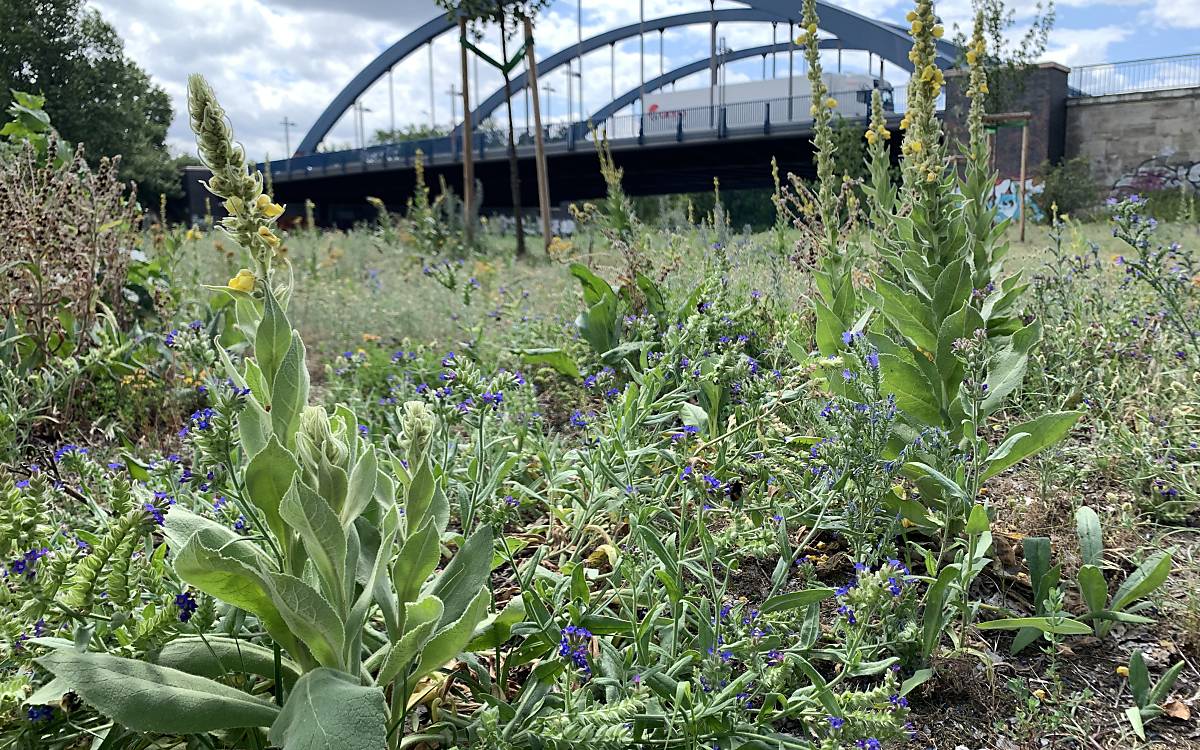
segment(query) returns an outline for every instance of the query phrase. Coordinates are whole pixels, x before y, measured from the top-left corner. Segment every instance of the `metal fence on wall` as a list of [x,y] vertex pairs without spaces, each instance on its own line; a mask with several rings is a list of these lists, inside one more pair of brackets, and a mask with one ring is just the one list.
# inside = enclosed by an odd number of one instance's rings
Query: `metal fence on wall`
[[1200,87],[1200,53],[1145,59],[1124,62],[1079,66],[1072,69],[1068,77],[1069,96],[1084,97],[1195,87]]

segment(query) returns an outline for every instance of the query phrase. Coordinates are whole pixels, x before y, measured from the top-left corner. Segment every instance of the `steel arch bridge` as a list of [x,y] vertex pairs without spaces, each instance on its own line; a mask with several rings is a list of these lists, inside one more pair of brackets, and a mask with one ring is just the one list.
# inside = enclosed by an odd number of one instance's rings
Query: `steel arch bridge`
[[[802,23],[799,0],[736,0],[742,7],[684,13],[646,20],[600,33],[542,58],[536,64],[539,78],[589,52],[650,32],[691,25],[742,22],[789,24],[788,41],[728,54],[720,58],[724,61],[797,50],[790,27]],[[325,109],[298,145],[295,156],[313,154],[342,116],[351,109],[364,93],[397,65],[441,36],[457,29],[457,23],[444,15],[439,15],[411,32],[379,55],[352,79]],[[817,1],[821,30],[832,36],[821,41],[822,48],[868,52],[909,72],[913,68],[907,56],[911,43],[906,28],[869,18],[827,2]],[[717,51],[711,49],[709,57],[680,67],[640,84],[636,89],[626,92],[592,114],[591,121],[599,121],[629,105],[644,93],[651,92],[679,79],[712,67]],[[505,102],[505,96],[502,88],[482,100],[471,114],[473,124],[477,125]],[[937,63],[942,67],[950,67],[958,57],[954,44],[938,40]],[[528,87],[528,75],[526,71],[513,78],[510,89],[514,97]]]

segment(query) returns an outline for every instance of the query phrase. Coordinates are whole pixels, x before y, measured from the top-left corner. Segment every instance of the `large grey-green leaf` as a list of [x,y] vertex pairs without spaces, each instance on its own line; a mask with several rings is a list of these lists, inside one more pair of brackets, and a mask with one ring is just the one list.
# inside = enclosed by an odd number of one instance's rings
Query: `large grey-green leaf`
[[938,391],[921,370],[896,355],[884,353],[879,355],[883,377],[883,387],[886,392],[895,395],[897,406],[911,418],[922,424],[932,426],[942,426],[943,420],[937,396]]
[[442,600],[445,610],[444,621],[457,621],[486,583],[490,574],[492,555],[492,535],[490,526],[483,525],[467,539],[449,564],[434,580],[428,592]]
[[207,547],[201,534],[195,534],[175,556],[174,569],[181,579],[211,596],[257,615],[271,636],[291,651],[297,643],[275,604],[264,571],[252,568],[231,553],[237,549],[237,545],[226,545],[219,550]]
[[291,343],[292,329],[286,315],[277,302],[269,284],[264,284],[265,292],[262,318],[258,325],[254,339],[254,354],[263,375],[264,381],[269,384],[273,382],[276,373]]
[[384,750],[387,741],[386,709],[383,691],[378,687],[362,686],[356,677],[333,669],[319,668],[305,674],[295,686],[268,735],[271,743],[286,750]]
[[[195,675],[212,678],[219,678],[229,673],[248,673],[271,679],[275,677],[274,653],[271,649],[240,639],[214,635],[203,636],[184,636],[173,639],[151,658],[154,663]],[[285,686],[290,688],[300,676],[300,667],[289,659],[283,657],[280,661],[281,676]]]
[[1167,552],[1159,552],[1148,559],[1125,580],[1113,595],[1111,609],[1117,612],[1124,610],[1128,605],[1148,595],[1164,583],[1169,575],[1172,563],[1172,556]]
[[325,598],[301,579],[283,574],[270,575],[270,591],[272,599],[280,614],[295,635],[307,645],[317,660],[324,666],[341,666],[345,626],[341,618]]
[[111,655],[60,649],[37,659],[38,663],[66,684],[87,703],[106,716],[134,731],[176,734],[191,734],[231,728],[270,726],[280,712],[275,706],[222,683],[169,668]]
[[293,453],[282,446],[276,435],[271,435],[265,448],[254,455],[245,469],[245,489],[251,503],[263,512],[268,527],[282,545],[287,539],[287,531],[280,513],[280,505],[299,469],[298,464]]
[[343,603],[347,594],[344,590],[344,582],[347,553],[347,542],[345,532],[337,516],[326,500],[297,477],[287,491],[279,510],[283,519],[299,533],[302,543],[326,590],[336,603]]
[[163,531],[172,552],[178,555],[187,543],[194,538],[202,542],[204,546],[212,550],[219,550],[223,555],[236,559],[253,570],[268,571],[272,566],[272,561],[256,543],[238,534],[227,526],[188,510],[179,504],[171,507],[165,517]]
[[381,684],[386,684],[402,675],[406,677],[409,670],[421,650],[433,635],[434,631],[441,622],[443,611],[442,603],[436,597],[426,596],[405,606],[405,633],[389,650],[377,680]]
[[[476,627],[486,616],[490,593],[487,589],[483,587],[468,605],[457,621],[451,622],[439,631],[422,649],[417,668],[412,676],[417,680],[440,667],[452,659],[466,647]],[[447,615],[443,614],[443,624],[448,620]]]
[[1093,508],[1082,506],[1076,512],[1076,527],[1079,540],[1081,557],[1084,564],[1101,567],[1103,563],[1103,539],[1100,520]]
[[417,599],[418,594],[440,559],[440,542],[439,535],[433,523],[427,522],[422,528],[409,536],[404,542],[392,568],[392,579],[400,606]]
[[347,495],[345,503],[340,514],[340,519],[343,526],[347,526],[362,513],[373,499],[378,479],[378,462],[374,446],[368,446],[354,466],[350,475]]
[[272,429],[285,445],[291,446],[298,426],[300,413],[307,404],[309,387],[309,377],[305,360],[305,346],[298,333],[293,331],[291,343],[279,366],[272,383],[272,396],[270,415]]
[[988,459],[981,478],[986,480],[1024,459],[1056,443],[1065,437],[1083,412],[1070,411],[1044,414],[1031,421],[1016,425],[1009,430],[1009,436],[1018,436],[1010,442],[1007,437],[1002,443],[1007,449],[1003,454],[997,453],[996,457]]
[[875,276],[875,289],[883,300],[883,313],[891,324],[914,345],[931,353],[937,350],[937,334],[931,315],[931,310],[922,300],[879,276]]

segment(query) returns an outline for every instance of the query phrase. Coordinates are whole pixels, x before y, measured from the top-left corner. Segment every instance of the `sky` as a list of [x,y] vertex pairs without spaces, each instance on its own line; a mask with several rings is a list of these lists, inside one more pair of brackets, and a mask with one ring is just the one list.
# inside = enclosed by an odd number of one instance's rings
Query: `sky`
[[[369,62],[404,35],[442,12],[427,0],[88,0],[120,33],[131,56],[171,95],[176,113],[167,141],[174,153],[195,153],[186,113],[186,76],[197,71],[209,79],[229,114],[236,133],[252,158],[282,158],[289,144],[292,150],[337,93]],[[1200,0],[1057,0],[1057,19],[1044,59],[1071,66],[1200,52]],[[431,48],[412,55],[394,69],[390,88],[386,76],[362,96],[364,129],[368,136],[375,130],[421,123],[447,125],[453,115],[461,120],[461,99],[454,103],[449,88],[460,84],[456,35],[442,35]],[[583,38],[639,20],[638,0],[554,0],[536,23],[539,58],[575,43],[580,2]],[[588,113],[608,102],[613,87],[619,94],[639,85],[639,42],[636,37],[616,46],[611,61],[607,47],[583,56],[583,105]],[[669,29],[662,37],[662,66],[668,70],[707,56],[709,29],[704,25]],[[837,4],[873,18],[901,24],[912,2],[904,0],[846,0]],[[771,43],[770,24],[721,24],[719,34],[732,50]],[[567,74],[565,66],[546,77],[552,90],[542,108],[557,120],[567,111]],[[647,18],[708,9],[708,0],[643,0]],[[970,26],[970,0],[949,0],[937,4],[937,12],[952,33],[955,25]],[[499,72],[481,62],[471,95],[476,102],[503,85]],[[328,134],[326,146],[349,146],[358,142],[354,115],[350,112]],[[757,79],[764,75],[761,57],[729,64],[726,82]],[[660,68],[658,33],[645,38],[644,77],[658,76]],[[1017,33],[1025,29],[1034,4],[1020,0],[1008,4],[1017,11]],[[865,53],[845,53],[843,63],[847,71],[866,68]],[[496,58],[500,57],[497,31],[490,29],[480,47]],[[514,116],[519,128],[526,116],[523,96],[514,99]],[[904,83],[901,69],[888,67],[884,76],[898,84]],[[678,83],[680,89],[704,86],[702,75]],[[775,59],[775,72],[786,76],[786,54]],[[719,0],[716,7],[743,7],[740,3]],[[766,59],[766,76],[772,75],[772,59]]]

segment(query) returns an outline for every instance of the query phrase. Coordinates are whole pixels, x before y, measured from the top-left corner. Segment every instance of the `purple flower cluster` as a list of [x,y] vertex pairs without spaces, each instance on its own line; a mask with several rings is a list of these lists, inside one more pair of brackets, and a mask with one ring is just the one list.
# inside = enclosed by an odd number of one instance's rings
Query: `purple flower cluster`
[[50,550],[46,548],[28,550],[24,555],[11,562],[5,575],[11,574],[19,576],[24,575],[26,579],[32,581],[36,574],[36,567],[38,560],[48,555]]
[[184,592],[175,596],[174,602],[175,606],[179,608],[179,620],[185,623],[189,621],[198,608],[198,604],[194,596],[191,592]]
[[586,676],[591,676],[591,668],[588,661],[588,651],[593,634],[583,626],[571,626],[563,627],[558,651],[558,655],[567,659]]

